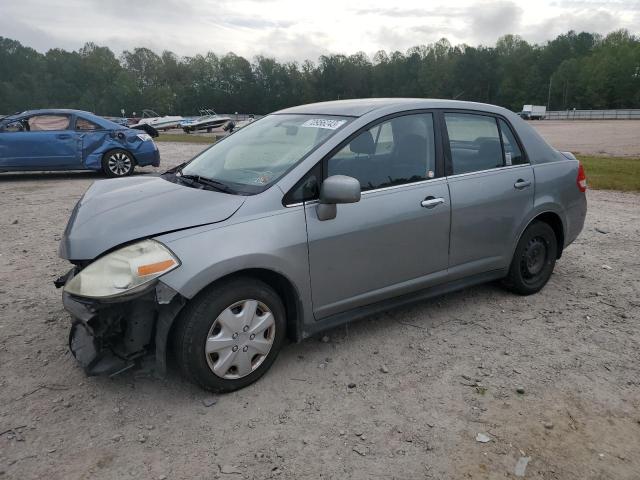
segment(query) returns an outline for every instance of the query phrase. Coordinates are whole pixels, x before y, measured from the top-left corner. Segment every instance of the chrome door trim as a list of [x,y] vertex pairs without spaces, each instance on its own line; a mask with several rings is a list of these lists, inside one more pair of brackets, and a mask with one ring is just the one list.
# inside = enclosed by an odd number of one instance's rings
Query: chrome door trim
[[477,174],[492,172],[497,172],[507,170],[514,169],[531,166],[530,162],[525,164],[514,165],[508,166],[499,167],[488,169],[482,170],[457,174],[446,176],[447,179],[452,178],[458,178],[467,176],[471,176]]

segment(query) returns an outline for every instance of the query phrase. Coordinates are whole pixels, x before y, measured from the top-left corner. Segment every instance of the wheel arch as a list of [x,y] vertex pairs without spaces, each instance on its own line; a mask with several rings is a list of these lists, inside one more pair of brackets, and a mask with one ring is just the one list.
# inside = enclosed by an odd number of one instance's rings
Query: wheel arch
[[139,164],[135,155],[129,148],[125,148],[124,146],[113,146],[111,147],[110,147],[102,153],[101,160],[104,160],[107,156],[107,155],[116,150],[122,150],[129,154],[131,157],[133,161],[136,166]]
[[[243,277],[256,279],[261,281],[273,288],[281,299],[284,305],[285,309],[287,329],[286,337],[295,342],[301,340],[301,332],[302,306],[299,293],[291,280],[281,273],[271,269],[265,268],[245,268],[224,275],[214,280],[201,288],[191,299],[191,300],[216,285],[238,278]],[[175,319],[170,330],[175,328],[177,322]]]
[[545,211],[538,212],[529,220],[521,231],[515,244],[517,246],[522,236],[529,226],[538,220],[548,224],[553,230],[556,237],[557,245],[557,259],[561,258],[562,253],[563,253],[565,237],[565,227],[561,217],[558,213],[552,210],[543,210]]

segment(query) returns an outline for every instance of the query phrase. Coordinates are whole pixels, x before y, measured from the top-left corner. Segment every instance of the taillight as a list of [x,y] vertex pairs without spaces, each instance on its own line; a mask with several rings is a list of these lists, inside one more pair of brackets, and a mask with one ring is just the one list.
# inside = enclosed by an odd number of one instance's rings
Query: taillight
[[577,178],[576,181],[578,188],[581,192],[586,192],[587,186],[587,180],[583,165],[580,163],[579,165]]

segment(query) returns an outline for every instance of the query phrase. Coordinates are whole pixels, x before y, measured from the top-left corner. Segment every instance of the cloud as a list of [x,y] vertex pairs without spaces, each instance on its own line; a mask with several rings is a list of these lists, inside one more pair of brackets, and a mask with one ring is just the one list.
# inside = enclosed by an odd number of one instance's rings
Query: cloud
[[497,1],[493,2],[484,2],[470,7],[467,11],[468,18],[472,19],[470,25],[472,38],[481,43],[493,43],[497,37],[501,36],[508,33],[517,33],[519,29],[523,13],[523,9],[511,1]]
[[578,8],[582,9],[587,8],[602,8],[615,11],[625,10],[626,11],[640,11],[640,0],[559,0],[561,1],[552,2],[552,5],[564,8],[573,9]]
[[583,31],[590,32],[606,33],[624,27],[620,19],[608,11],[598,9],[596,10],[584,10],[574,13],[570,16],[564,15],[560,15],[549,18],[536,25],[531,25],[527,26],[523,29],[522,36],[530,41],[540,43],[553,38],[558,35],[566,32],[572,30],[579,32]]
[[413,8],[391,7],[384,7],[381,8],[354,9],[354,13],[358,15],[373,15],[385,17],[397,17],[401,18],[412,17],[423,17],[432,15],[435,11],[422,8]]
[[[290,32],[286,29],[280,28],[263,35],[256,42],[259,46],[256,54],[263,55],[269,57],[277,57],[282,60],[291,61],[299,61],[308,60],[315,61],[322,55],[333,53],[323,46],[327,40],[327,35],[322,32],[310,32],[305,34]],[[277,55],[273,54],[277,51]]]
[[40,28],[28,24],[18,19],[0,15],[0,32],[1,36],[23,42],[25,45],[40,51],[45,51],[51,48],[59,47],[62,48],[75,48],[75,45],[69,43],[61,42],[59,38]]
[[262,54],[286,60],[317,59],[320,55],[332,52],[350,54],[361,50],[372,54],[380,49],[404,51],[411,46],[432,43],[445,36],[453,43],[493,45],[499,36],[509,33],[518,34],[529,41],[544,42],[570,29],[605,33],[623,27],[637,33],[640,29],[640,0],[539,0],[535,2],[520,0],[440,0],[436,3],[414,0],[392,3],[387,0],[329,0],[301,3],[297,0],[201,0],[194,2],[179,0],[0,0],[0,35],[18,40],[41,51],[53,48],[77,49],[89,41],[108,46],[117,53],[143,45],[159,53],[166,49],[181,55],[203,54],[210,50],[220,55],[230,51],[249,58]]

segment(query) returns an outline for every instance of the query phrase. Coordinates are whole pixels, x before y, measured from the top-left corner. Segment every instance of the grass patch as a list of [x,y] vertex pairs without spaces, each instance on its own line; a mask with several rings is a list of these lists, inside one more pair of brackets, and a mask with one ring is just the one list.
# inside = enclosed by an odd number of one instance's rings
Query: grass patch
[[608,157],[581,155],[577,155],[585,169],[589,188],[625,191],[640,191],[640,158],[612,157]]
[[159,142],[172,142],[195,143],[202,143],[211,144],[215,143],[215,137],[211,136],[196,135],[183,133],[184,134],[174,134],[170,133],[168,134],[162,133],[153,140]]

